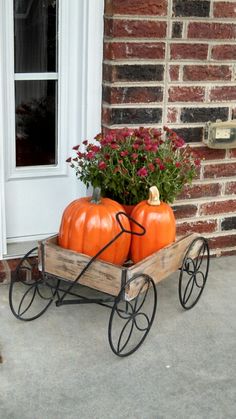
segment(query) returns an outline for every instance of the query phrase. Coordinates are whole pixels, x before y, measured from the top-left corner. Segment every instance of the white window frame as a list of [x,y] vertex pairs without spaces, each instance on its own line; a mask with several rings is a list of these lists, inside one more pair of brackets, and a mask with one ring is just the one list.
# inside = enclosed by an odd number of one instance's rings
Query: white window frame
[[[18,76],[14,77],[14,70],[13,53],[9,55],[9,51],[13,51],[13,15],[12,2],[8,0],[0,0],[0,200],[0,259],[6,252],[5,201],[4,193],[5,181],[10,181],[19,178],[32,178],[49,176],[66,176],[69,170],[65,163],[65,159],[68,155],[69,151],[66,146],[61,144],[60,138],[70,138],[70,144],[77,144],[81,139],[93,137],[101,128],[102,69],[103,39],[103,24],[104,0],[60,0],[61,8],[59,27],[61,28],[59,35],[61,39],[58,61],[58,71],[59,75],[58,88],[59,92],[58,117],[60,121],[58,133],[58,164],[53,166],[45,166],[15,167],[15,130],[14,81]],[[55,73],[51,73],[51,78],[55,77]],[[78,50],[78,54],[73,53]]]

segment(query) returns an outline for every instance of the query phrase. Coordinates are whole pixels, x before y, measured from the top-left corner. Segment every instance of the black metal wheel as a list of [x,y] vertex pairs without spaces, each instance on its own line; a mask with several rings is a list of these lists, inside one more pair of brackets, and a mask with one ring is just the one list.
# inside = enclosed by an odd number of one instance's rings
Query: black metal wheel
[[179,285],[179,299],[181,304],[184,309],[190,309],[195,306],[200,298],[206,283],[208,275],[209,267],[209,248],[207,240],[203,237],[200,237],[193,240],[188,249],[184,257],[181,269],[180,268]]
[[21,260],[12,276],[9,292],[9,302],[11,310],[15,317],[20,320],[29,321],[33,320],[41,316],[48,308],[56,295],[59,284],[59,280],[54,278],[50,278],[38,270],[38,263],[37,258],[33,256],[37,248],[34,248],[27,253]]
[[[113,352],[120,357],[124,357],[130,355],[136,351],[144,341],[151,328],[156,313],[157,297],[157,293],[153,279],[145,274],[138,274],[131,278],[121,290],[115,301],[111,312],[108,329],[108,337],[110,346]],[[138,282],[138,293],[135,298],[130,301],[125,300],[125,290],[134,280]]]

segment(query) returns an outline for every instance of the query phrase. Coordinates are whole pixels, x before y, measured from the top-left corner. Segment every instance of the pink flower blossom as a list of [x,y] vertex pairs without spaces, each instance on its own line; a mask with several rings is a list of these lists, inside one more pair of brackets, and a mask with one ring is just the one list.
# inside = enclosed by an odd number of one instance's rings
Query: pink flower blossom
[[72,159],[71,157],[70,157],[66,159],[66,162],[70,163]]
[[95,145],[92,145],[91,147],[91,151],[95,152],[96,153],[100,151],[100,147]]
[[80,147],[80,145],[77,145],[72,148],[74,150],[78,150]]
[[129,153],[127,150],[125,151],[121,151],[120,156],[123,157],[127,156]]
[[98,134],[93,138],[96,139],[98,141],[100,141],[102,138],[102,134],[100,133]]
[[79,152],[77,154],[78,158],[80,158],[80,159],[85,157],[85,153]]
[[106,135],[105,139],[107,144],[109,144],[113,142],[114,140],[114,136],[111,134],[107,134],[109,135]]
[[137,175],[141,177],[146,177],[148,175],[148,171],[147,171],[146,167],[144,167],[140,168],[137,172]]
[[145,144],[144,150],[147,151],[151,151],[152,149],[152,145],[151,144],[147,144],[146,146]]
[[113,149],[119,149],[119,145],[117,143],[113,143],[109,146]]
[[95,152],[91,151],[89,151],[85,157],[89,160],[92,160],[95,156]]
[[151,172],[154,172],[155,168],[155,167],[151,162],[150,164],[149,162],[148,167]]
[[101,170],[105,170],[107,168],[107,164],[103,161],[102,161],[98,163],[98,168]]
[[184,146],[185,144],[185,142],[182,138],[178,137],[174,140],[174,144],[176,148],[180,148]]
[[151,149],[151,151],[156,152],[157,152],[158,148],[158,145],[156,144],[152,144]]

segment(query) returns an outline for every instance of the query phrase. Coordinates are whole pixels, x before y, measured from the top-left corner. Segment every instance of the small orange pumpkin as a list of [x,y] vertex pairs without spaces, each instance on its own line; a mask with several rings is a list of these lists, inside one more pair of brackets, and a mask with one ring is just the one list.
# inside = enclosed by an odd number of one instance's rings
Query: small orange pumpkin
[[[121,211],[125,212],[123,208],[119,203],[108,198],[101,198],[100,192],[100,188],[95,188],[92,197],[86,197],[78,199],[69,204],[64,211],[62,218],[59,232],[58,243],[61,247],[91,256],[96,254],[111,240],[121,231],[121,229],[116,219],[116,214]],[[99,259],[116,264],[123,264],[127,258],[130,246],[131,235],[124,233],[116,240],[103,252],[99,255]],[[124,215],[120,215],[120,220],[125,230],[130,231],[130,224],[128,218]]]
[[[134,263],[136,263],[169,244],[175,241],[176,227],[175,219],[173,211],[169,205],[159,200],[159,192],[156,186],[154,186],[149,189],[149,199],[140,202],[132,211],[131,216],[134,219],[146,229],[146,233],[142,236],[133,235],[131,243],[131,258]],[[134,232],[139,232],[140,230],[138,226],[131,222],[131,230]]]

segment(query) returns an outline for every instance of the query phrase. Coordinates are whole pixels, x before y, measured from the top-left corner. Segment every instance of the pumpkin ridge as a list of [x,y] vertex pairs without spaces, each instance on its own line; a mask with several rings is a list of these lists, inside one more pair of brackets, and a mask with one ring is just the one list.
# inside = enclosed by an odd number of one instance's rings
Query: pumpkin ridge
[[[73,247],[73,249],[82,253],[82,247],[84,231],[85,221],[85,216],[83,219],[84,211],[83,213],[84,209],[85,206],[83,202],[82,203],[80,202],[81,205],[79,207],[75,208],[75,210],[73,214],[73,218],[71,218],[70,227],[69,234],[70,232],[70,238],[69,243],[70,241],[70,247]],[[79,218],[80,220],[80,231],[77,231],[77,224],[76,222]],[[76,236],[76,241],[74,238],[75,234]],[[81,232],[81,228],[82,226],[82,230]]]

